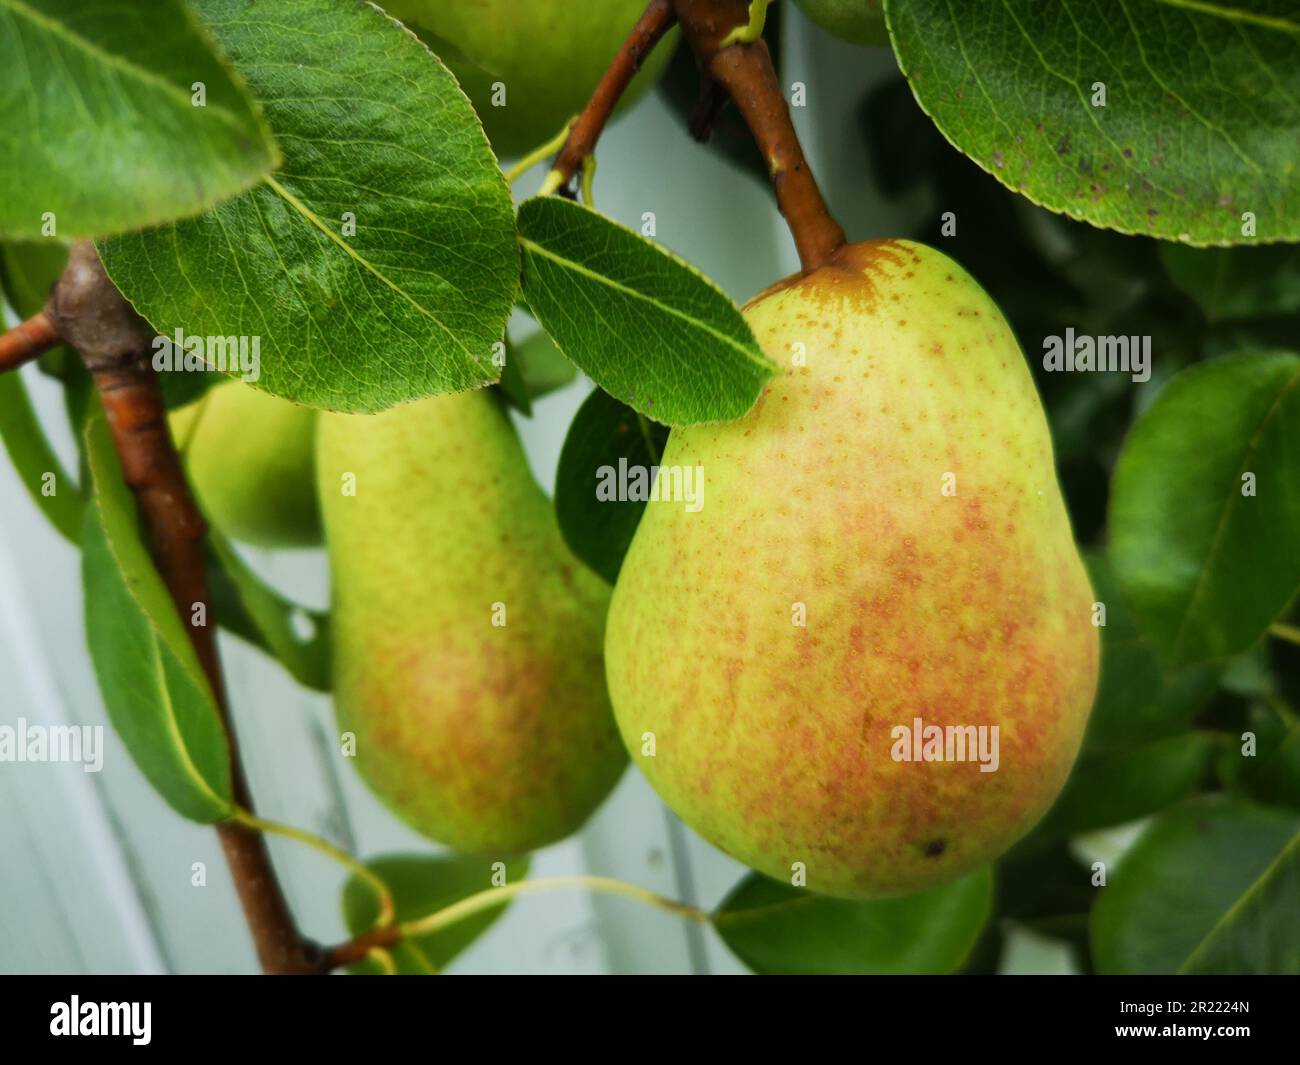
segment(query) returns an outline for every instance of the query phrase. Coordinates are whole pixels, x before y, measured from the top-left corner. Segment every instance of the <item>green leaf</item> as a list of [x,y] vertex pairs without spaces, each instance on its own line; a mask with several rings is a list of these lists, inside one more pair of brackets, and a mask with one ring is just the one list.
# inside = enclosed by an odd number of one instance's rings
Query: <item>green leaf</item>
[[1260,316],[1293,314],[1300,311],[1300,247],[1287,245],[1223,248],[1194,248],[1173,244],[1162,244],[1159,249],[1167,271],[1176,285],[1197,301],[1210,323]]
[[564,355],[544,331],[539,330],[525,339],[512,345],[514,353],[530,396],[534,400],[566,386],[576,379],[578,369]]
[[[107,0],[0,0],[0,160],[0,237],[41,237],[46,212],[53,214],[60,238],[103,236],[196,214],[247,189],[279,164],[277,148],[245,85],[216,51],[207,33],[180,0],[152,0],[147,4]],[[204,85],[206,105],[193,104],[194,84]]]
[[1105,606],[1107,623],[1101,628],[1102,650],[1100,680],[1085,739],[1085,752],[1119,749],[1126,752],[1136,745],[1182,732],[1216,690],[1221,668],[1207,665],[1192,666],[1177,672],[1166,671],[1155,649],[1141,635],[1132,611],[1104,555],[1086,551],[1085,561],[1097,601]]
[[[1239,774],[1237,782],[1242,789],[1257,801],[1300,809],[1300,722],[1287,727],[1280,726],[1281,735],[1274,745],[1266,748],[1260,735],[1260,748],[1255,758],[1242,758],[1246,765]],[[1229,753],[1237,754],[1240,748],[1235,748]]]
[[688,264],[642,237],[587,208],[556,196],[526,200],[519,209],[520,246],[523,252],[523,293],[532,312],[564,353],[599,386],[643,414],[668,426],[739,418],[753,406],[775,367],[763,354],[741,314],[720,289]]
[[530,392],[522,370],[521,363],[516,349],[506,337],[506,357],[502,366],[499,384],[502,395],[525,416],[531,417],[532,407]]
[[200,0],[198,11],[259,97],[286,157],[283,172],[201,218],[104,242],[99,249],[109,276],[162,335],[259,337],[261,375],[255,386],[303,404],[348,411],[373,411],[424,396],[481,387],[499,376],[491,358],[518,288],[518,261],[510,194],[474,113],[449,72],[416,37],[371,5],[348,0]]
[[1205,796],[1164,814],[1150,824],[1121,861],[1093,909],[1091,935],[1098,972],[1129,974],[1139,973],[1300,974],[1300,813],[1263,807],[1218,796]]
[[519,343],[506,339],[507,357],[499,383],[502,392],[510,403],[524,415],[531,417],[533,401],[571,383],[577,377],[577,369],[559,350],[551,339],[544,331],[539,330]]
[[1175,804],[1195,793],[1207,778],[1215,748],[1214,740],[1206,734],[1190,733],[1160,740],[1134,749],[1087,756],[1076,766],[1059,798],[1034,833],[1046,837],[1068,836],[1133,821]]
[[[886,13],[896,55],[919,103],[951,143],[996,178],[1035,203],[1101,227],[1203,245],[1300,240],[1300,171],[1293,152],[1300,121],[1300,25],[1293,6],[1270,0],[1242,0],[1236,3],[1163,3],[1128,0],[1008,0],[981,10],[977,18],[950,0],[887,0]],[[1243,236],[1243,211],[1256,215],[1258,238]],[[1105,85],[1105,106],[1094,106],[1097,82]]]
[[141,539],[133,499],[125,484],[105,419],[100,413],[87,421],[86,442],[94,491],[84,524],[82,560],[87,641],[109,718],[138,767],[161,796],[182,816],[209,823],[228,817],[232,804],[228,742],[214,698],[177,611]]
[[[364,863],[386,883],[393,895],[397,922],[407,922],[436,912],[464,898],[493,887],[494,860],[481,857],[448,854],[439,856],[423,855],[395,855],[376,858]],[[505,903],[459,921],[437,932],[401,943],[390,951],[400,974],[433,974],[445,968],[455,956],[465,949],[503,913]],[[343,893],[343,916],[351,935],[358,935],[372,928],[378,915],[378,904],[373,891],[365,882],[353,876],[345,885]],[[506,863],[506,884],[527,878],[529,859],[519,858]],[[377,962],[367,961],[351,968],[351,972],[373,974],[383,971]]]
[[[613,585],[647,502],[643,499],[609,497],[604,488],[618,485],[621,470],[635,473],[658,465],[669,432],[597,388],[583,403],[569,428],[560,456],[555,487],[555,507],[561,531],[573,554]],[[649,480],[642,482],[648,492]]]
[[1151,642],[1173,665],[1221,659],[1249,647],[1287,606],[1300,586],[1300,355],[1268,353],[1211,361],[1177,374],[1131,431],[1114,473],[1110,510],[1110,557],[1115,573]]
[[729,895],[713,918],[715,927],[730,949],[751,969],[761,974],[900,974],[952,972],[959,968],[979,937],[992,906],[992,873],[987,867],[953,883],[912,896],[868,902],[858,902],[827,898],[750,873]]
[[[57,531],[72,543],[78,544],[81,538],[84,500],[76,481],[63,468],[37,419],[21,376],[16,372],[0,373],[0,439],[25,489]],[[47,475],[53,476],[47,483]]]
[[[323,692],[331,691],[329,624],[329,614],[304,608],[283,598],[249,569],[229,542],[217,530],[210,528],[208,534],[213,556],[209,568],[212,605],[218,623],[279,661],[295,680],[306,687]],[[299,627],[308,630],[305,638],[299,635]]]

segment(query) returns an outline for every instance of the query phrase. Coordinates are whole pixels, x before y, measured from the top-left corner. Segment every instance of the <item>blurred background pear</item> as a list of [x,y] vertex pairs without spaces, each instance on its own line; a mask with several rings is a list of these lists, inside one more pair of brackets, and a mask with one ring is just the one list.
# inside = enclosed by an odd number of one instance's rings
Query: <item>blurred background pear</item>
[[268,394],[236,379],[211,386],[200,398],[172,412],[170,421],[173,437],[181,453],[196,497],[207,519],[225,534],[250,545],[264,547],[312,547],[322,542],[319,508],[315,492],[314,454],[317,411]]
[[[584,107],[606,68],[645,8],[647,0],[493,0],[385,0],[380,6],[413,29],[454,73],[476,109],[498,156],[519,156],[549,140]],[[655,48],[623,97],[620,107],[627,106],[654,83],[666,64],[676,40],[676,30]]]
[[881,46],[889,44],[883,11],[883,0],[796,0],[797,4],[810,19],[824,29],[841,38],[856,44]]
[[378,797],[418,831],[457,850],[498,855],[526,851],[557,841],[577,830],[613,787],[627,764],[605,690],[602,646],[609,588],[570,553],[559,532],[552,506],[532,477],[515,430],[495,395],[476,392],[427,399],[374,415],[320,414],[318,469],[322,507],[331,564],[334,691],[339,730],[356,734],[356,767]]

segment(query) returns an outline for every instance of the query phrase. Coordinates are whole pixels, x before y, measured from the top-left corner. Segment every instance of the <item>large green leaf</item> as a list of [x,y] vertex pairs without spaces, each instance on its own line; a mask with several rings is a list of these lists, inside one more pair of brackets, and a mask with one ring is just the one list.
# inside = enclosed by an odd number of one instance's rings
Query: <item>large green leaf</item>
[[948,973],[959,968],[978,939],[992,906],[992,873],[986,868],[948,885],[903,898],[858,902],[827,898],[750,873],[731,893],[714,916],[714,925],[730,949],[755,972],[767,974],[883,974]]
[[669,430],[651,421],[597,388],[581,406],[569,428],[561,453],[556,477],[555,504],[558,522],[566,543],[583,562],[613,585],[647,502],[644,498],[610,498],[601,487],[614,485],[622,473],[644,473],[647,491],[649,468],[658,466]]
[[125,484],[105,419],[98,414],[87,421],[86,442],[94,494],[84,524],[82,560],[87,640],[101,692],[112,724],[145,777],[177,812],[196,821],[212,822],[230,815],[231,800],[228,741],[213,696],[175,606],[141,539],[133,499]]
[[776,367],[765,357],[739,311],[715,285],[688,264],[635,233],[585,207],[557,196],[525,200],[519,211],[520,244],[523,252],[523,290],[528,306],[565,355],[603,389],[641,413],[666,425],[737,419],[752,407]]
[[1102,652],[1099,684],[1085,739],[1085,751],[1093,752],[1103,749],[1127,751],[1139,744],[1182,732],[1216,689],[1221,667],[1201,664],[1177,671],[1166,670],[1153,646],[1140,635],[1135,618],[1105,556],[1087,551],[1085,561],[1097,601],[1106,607],[1106,625],[1101,628]]
[[1047,838],[1067,836],[1128,822],[1161,810],[1195,793],[1207,777],[1215,747],[1212,737],[1201,733],[1189,733],[1164,739],[1132,749],[1085,756],[1075,768],[1060,796],[1033,834]]
[[[1294,148],[1300,133],[1300,18],[1290,0],[1236,0],[1230,3],[1179,3],[1148,0],[1007,0],[974,8],[946,0],[886,0],[886,14],[897,57],[918,101],[952,143],[1005,185],[1041,205],[1106,228],[1199,244],[1300,240],[1300,172]],[[1243,211],[1256,215],[1257,237],[1243,235]],[[1105,106],[1094,106],[1097,82],[1105,86]]]
[[255,386],[304,404],[340,410],[372,411],[431,394],[481,387],[499,376],[492,359],[519,283],[511,197],[476,117],[451,75],[416,37],[371,5],[345,0],[198,0],[199,13],[257,93],[285,154],[284,170],[248,193],[195,220],[103,242],[99,250],[109,274],[140,312],[163,335],[259,337],[261,375]]
[[[53,213],[60,238],[106,235],[193,215],[249,188],[279,163],[276,147],[247,90],[181,0],[153,0],[146,4],[124,0],[0,0],[0,209],[0,236],[37,237],[43,234],[43,214]],[[196,107],[193,96],[197,82],[203,84],[206,104]]]
[[1221,659],[1249,647],[1284,609],[1300,585],[1300,355],[1267,353],[1217,360],[1194,367],[1175,376],[1131,431],[1114,474],[1110,510],[1110,561],[1147,637],[1174,665]]
[[[466,897],[493,888],[493,862],[480,856],[450,855],[395,855],[373,858],[364,864],[387,885],[393,896],[397,922],[408,922],[434,913]],[[503,913],[506,903],[475,914],[433,933],[406,941],[390,950],[399,974],[436,974],[480,935]],[[345,885],[343,895],[343,915],[350,934],[357,935],[371,929],[378,915],[378,903],[371,886],[354,876]],[[527,878],[529,859],[519,858],[506,863],[504,883],[513,883]],[[352,972],[373,974],[383,971],[378,963],[368,960],[353,967]]]
[[1109,876],[1109,883],[1093,908],[1091,936],[1098,971],[1105,973],[1300,973],[1300,814],[1207,795],[1164,814],[1151,823]]

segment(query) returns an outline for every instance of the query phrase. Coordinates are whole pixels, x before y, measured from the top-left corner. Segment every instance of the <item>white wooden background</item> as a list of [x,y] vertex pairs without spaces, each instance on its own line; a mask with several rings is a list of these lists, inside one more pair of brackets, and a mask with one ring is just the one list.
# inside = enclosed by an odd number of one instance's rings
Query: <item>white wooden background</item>
[[[78,554],[47,526],[6,460],[0,459],[0,723],[105,724],[107,751],[101,774],[68,765],[0,764],[0,972],[254,972],[254,954],[213,831],[183,821],[154,795],[107,725],[84,642]],[[638,229],[644,212],[655,212],[658,239],[699,266],[740,302],[798,266],[768,188],[728,168],[712,150],[696,145],[653,93],[609,131],[601,142],[595,193],[601,210]],[[224,634],[221,647],[238,734],[259,813],[318,832],[359,856],[434,849],[381,808],[339,756],[328,699],[299,688],[276,664]],[[522,900],[452,965],[453,973],[729,973],[745,971],[710,930],[630,902],[572,892]],[[836,213],[853,239],[906,233],[931,205],[918,193],[900,208],[882,203],[871,188],[855,111],[867,87],[895,72],[889,53],[845,46],[802,20],[793,5],[786,5],[785,80],[805,83],[808,104],[794,114],[808,154]],[[718,903],[745,870],[679,824],[632,768],[581,835],[535,855],[532,876],[587,872],[618,877],[705,907]],[[299,845],[276,840],[271,843],[276,866],[303,931],[324,943],[342,938],[339,868]],[[583,381],[538,404],[533,420],[518,422],[535,474],[549,492],[566,426],[591,385]],[[305,603],[324,605],[328,597],[324,552],[249,552],[249,561],[274,584]],[[61,455],[69,469],[77,468],[56,388],[30,368],[22,371],[46,425],[56,427]],[[208,887],[191,887],[191,866],[207,863]],[[535,191],[539,172],[518,184],[521,196]]]

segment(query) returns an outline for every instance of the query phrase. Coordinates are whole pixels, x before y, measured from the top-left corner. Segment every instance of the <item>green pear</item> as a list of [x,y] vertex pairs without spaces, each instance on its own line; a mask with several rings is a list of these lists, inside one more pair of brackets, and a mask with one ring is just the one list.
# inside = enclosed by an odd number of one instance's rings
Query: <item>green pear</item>
[[340,730],[356,735],[356,767],[380,799],[421,833],[458,850],[496,854],[530,851],[574,832],[611,790],[627,764],[605,691],[602,646],[609,589],[572,556],[562,539],[550,503],[532,477],[514,429],[494,395],[476,392],[423,400],[375,415],[321,414],[318,444],[319,485],[333,581],[332,637],[335,703]]
[[[384,10],[413,29],[450,68],[473,103],[496,152],[502,157],[522,155],[555,136],[567,121],[581,111],[608,66],[646,6],[646,0],[584,0],[580,5],[568,0],[384,0]],[[664,68],[676,37],[659,42],[631,84],[621,103],[624,107],[652,85]]]
[[316,410],[264,393],[243,382],[231,380],[214,385],[197,400],[171,413],[169,423],[199,504],[209,521],[223,533],[252,545],[267,547],[319,547],[322,537],[314,474]]
[[883,0],[796,0],[797,4],[812,21],[833,34],[845,40],[861,45],[885,45],[889,43],[883,12]]
[[750,413],[736,422],[673,429],[662,457],[663,467],[700,468],[705,479],[702,510],[662,501],[648,505],[625,559],[609,611],[606,650],[609,689],[624,742],[666,803],[707,840],[769,876],[843,898],[893,897],[941,884],[989,862],[1029,830],[1057,796],[1075,760],[1094,695],[1100,653],[1090,588],[1056,479],[1048,425],[1018,344],[997,307],[970,276],[942,254],[909,241],[880,241],[845,247],[827,266],[770,287],[744,309],[762,349],[781,367]]

